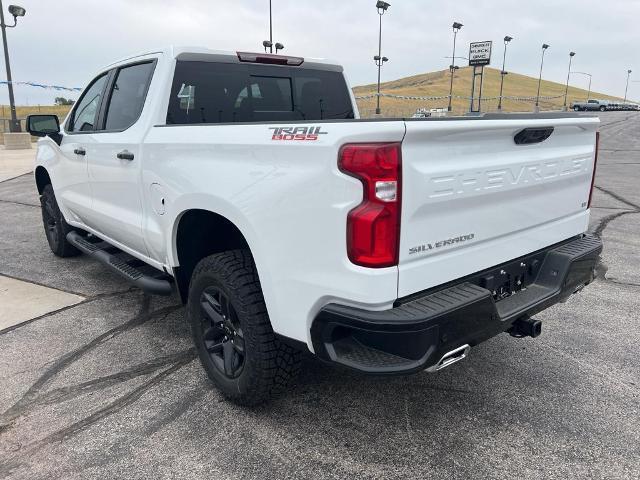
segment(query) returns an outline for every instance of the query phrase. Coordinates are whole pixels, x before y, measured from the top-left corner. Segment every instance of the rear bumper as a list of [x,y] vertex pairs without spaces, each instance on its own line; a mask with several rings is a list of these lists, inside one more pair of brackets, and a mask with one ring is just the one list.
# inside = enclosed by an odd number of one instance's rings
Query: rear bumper
[[398,300],[394,308],[383,311],[371,311],[335,304],[326,305],[313,320],[311,336],[315,352],[321,359],[372,374],[400,374],[435,368],[446,353],[460,348],[461,353],[466,345],[473,346],[509,329],[516,320],[533,315],[555,303],[563,301],[595,278],[595,267],[602,249],[602,241],[592,236],[581,236],[445,285]]

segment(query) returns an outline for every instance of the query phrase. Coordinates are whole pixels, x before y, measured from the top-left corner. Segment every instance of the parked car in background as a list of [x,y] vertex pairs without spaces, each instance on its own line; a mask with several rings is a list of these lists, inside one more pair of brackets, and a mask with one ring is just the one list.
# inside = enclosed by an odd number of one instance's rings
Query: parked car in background
[[626,102],[616,102],[605,100],[590,99],[586,102],[575,102],[571,104],[571,108],[575,111],[635,111],[639,110],[639,105],[634,103]]
[[574,102],[570,107],[575,111],[606,111],[609,106],[609,102],[605,100],[590,99],[585,102]]

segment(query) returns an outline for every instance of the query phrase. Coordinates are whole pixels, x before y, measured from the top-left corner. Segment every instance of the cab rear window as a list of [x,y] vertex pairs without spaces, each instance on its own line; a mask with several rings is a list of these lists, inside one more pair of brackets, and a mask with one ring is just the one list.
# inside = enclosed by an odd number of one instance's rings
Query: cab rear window
[[167,124],[187,124],[286,121],[310,121],[328,119],[346,119],[355,118],[348,89],[342,73],[331,71],[267,65],[251,65],[190,61],[179,61],[176,66],[167,113]]

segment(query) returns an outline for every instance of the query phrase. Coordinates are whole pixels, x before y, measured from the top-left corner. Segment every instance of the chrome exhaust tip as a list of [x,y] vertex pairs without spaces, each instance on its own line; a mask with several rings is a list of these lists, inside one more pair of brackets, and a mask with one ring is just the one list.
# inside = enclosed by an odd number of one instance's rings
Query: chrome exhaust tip
[[448,367],[466,358],[470,350],[470,346],[467,344],[446,353],[442,357],[437,363],[432,366],[427,368],[426,371],[430,373],[433,373]]

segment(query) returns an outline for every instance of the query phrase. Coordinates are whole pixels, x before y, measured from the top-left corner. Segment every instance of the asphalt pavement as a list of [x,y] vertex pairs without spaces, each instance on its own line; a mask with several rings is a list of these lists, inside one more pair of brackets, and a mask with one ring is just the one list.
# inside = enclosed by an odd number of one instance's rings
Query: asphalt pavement
[[368,377],[323,365],[310,357],[305,359],[301,376],[288,394],[259,409],[245,409],[226,402],[210,384],[194,355],[184,309],[176,298],[147,297],[86,256],[63,260],[51,255],[42,228],[37,194],[31,174],[0,182],[0,275],[77,295],[83,299],[0,332],[0,479],[198,478],[233,479],[441,479],[483,478],[640,479],[640,168],[640,112],[606,112],[602,114],[602,137],[591,228],[605,243],[599,279],[581,293],[537,316],[543,323],[543,335],[535,339],[515,339],[503,334],[471,350],[469,358],[439,373],[393,378]]

